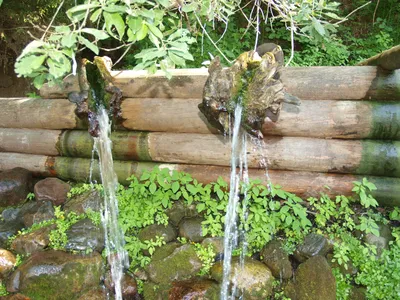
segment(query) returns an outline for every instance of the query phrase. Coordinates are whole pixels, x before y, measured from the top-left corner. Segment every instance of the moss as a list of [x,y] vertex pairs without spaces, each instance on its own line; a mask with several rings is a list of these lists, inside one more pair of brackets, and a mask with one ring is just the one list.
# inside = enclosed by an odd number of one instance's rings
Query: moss
[[369,102],[370,108],[372,115],[372,127],[368,138],[373,139],[389,139],[396,140],[400,139],[400,104],[395,102]]

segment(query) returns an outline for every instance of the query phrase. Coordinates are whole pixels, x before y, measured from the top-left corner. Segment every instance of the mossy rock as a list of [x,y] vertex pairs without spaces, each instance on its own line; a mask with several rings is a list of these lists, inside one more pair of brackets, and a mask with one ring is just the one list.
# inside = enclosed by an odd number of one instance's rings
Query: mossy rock
[[332,270],[325,258],[318,255],[308,259],[305,263],[300,264],[295,274],[295,284],[296,296],[298,300],[336,300],[336,280],[332,273]]
[[200,260],[197,256],[194,245],[187,244],[175,249],[171,254],[164,258],[159,260],[153,261],[146,267],[146,271],[153,282],[161,284],[167,284],[177,280],[182,280],[187,279],[195,275],[201,270],[202,264]]
[[[231,272],[229,277],[230,285],[233,285],[235,277],[235,273],[239,274],[236,279],[237,288],[243,291],[245,299],[255,300],[262,299],[267,299],[272,293],[272,286],[274,279],[271,272],[268,267],[259,261],[248,258],[245,259],[243,270],[241,267],[238,257],[233,257],[231,264]],[[211,268],[211,278],[221,283],[223,279],[223,262],[219,262]]]
[[84,290],[99,286],[103,268],[103,261],[101,255],[97,253],[90,255],[74,255],[61,251],[49,250],[51,251],[39,252],[35,253],[16,269],[10,277],[7,286],[7,292],[20,292],[34,300],[45,300],[49,299],[68,300],[72,300],[78,298]]
[[149,299],[154,300],[169,300],[169,291],[171,287],[171,284],[157,284],[150,282],[145,282],[143,285],[143,297],[145,300]]

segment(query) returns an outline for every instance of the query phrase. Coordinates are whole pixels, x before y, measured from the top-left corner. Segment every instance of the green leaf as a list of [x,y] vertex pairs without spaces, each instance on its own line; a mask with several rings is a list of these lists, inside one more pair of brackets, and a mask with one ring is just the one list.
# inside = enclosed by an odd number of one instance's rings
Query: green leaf
[[61,39],[61,44],[62,46],[67,48],[71,48],[75,45],[77,38],[77,34],[75,33],[71,33],[65,36]]
[[168,8],[170,5],[170,1],[168,0],[157,0],[156,2],[162,5],[163,7]]
[[110,36],[107,33],[102,30],[100,30],[92,28],[84,28],[80,31],[93,35],[97,40],[103,40],[108,38]]
[[149,187],[149,190],[151,194],[154,194],[157,188],[155,183],[153,182],[152,182]]
[[115,27],[117,31],[119,36],[119,41],[123,38],[125,30],[125,25],[124,21],[119,13],[112,13],[104,12],[104,16],[106,25],[106,28],[109,34],[114,36],[113,31],[112,33],[112,28]]
[[44,62],[47,57],[47,55],[42,55],[38,56],[34,55],[29,55],[31,56],[26,56],[18,60],[15,65],[15,72],[19,75],[28,75],[36,69],[43,65]]
[[137,33],[142,27],[143,19],[140,17],[129,17],[127,21],[127,24],[132,31],[133,33]]
[[123,14],[126,13],[127,7],[128,6],[116,5],[112,5],[104,7],[104,11],[111,13],[119,13]]
[[148,32],[148,26],[144,23],[142,23],[142,25],[140,29],[136,34],[137,34],[137,40],[139,41],[143,39],[147,36]]
[[99,54],[99,49],[96,45],[85,38],[81,36],[78,36],[78,40],[82,43],[93,52],[97,55]]
[[161,31],[155,26],[149,23],[147,23],[147,25],[150,30],[157,38],[162,39],[163,39],[163,35]]
[[166,208],[168,207],[169,202],[167,197],[163,197],[162,202],[163,207]]
[[196,207],[197,211],[200,212],[204,211],[205,209],[206,208],[204,203],[199,203]]
[[40,89],[43,85],[47,77],[47,75],[45,74],[40,74],[40,75],[35,77],[33,81],[33,83],[36,89]]
[[90,21],[94,23],[95,22],[97,21],[99,17],[102,12],[102,8],[98,8],[100,9],[95,10],[90,17]]
[[219,190],[216,191],[218,196],[220,200],[223,200],[224,196],[224,192],[223,191],[219,189]]
[[318,20],[314,17],[313,16],[312,22],[313,26],[318,33],[322,36],[326,35],[325,34],[325,30],[323,26],[319,20]]
[[197,8],[197,3],[195,2],[193,2],[187,5],[183,5],[182,7],[182,11],[188,13],[188,12],[192,12],[196,10]]
[[140,181],[144,181],[150,178],[150,176],[149,172],[145,172],[141,175],[140,180]]
[[185,60],[182,58],[174,54],[173,52],[169,51],[168,52],[168,57],[172,60],[175,65],[181,66],[185,66]]
[[179,182],[176,181],[172,183],[172,192],[175,193],[179,190],[180,186]]

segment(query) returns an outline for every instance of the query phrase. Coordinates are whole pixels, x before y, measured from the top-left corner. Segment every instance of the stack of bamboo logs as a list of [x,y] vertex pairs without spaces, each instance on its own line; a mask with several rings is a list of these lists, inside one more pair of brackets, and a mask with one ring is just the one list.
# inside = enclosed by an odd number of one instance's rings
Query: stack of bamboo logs
[[[366,177],[378,186],[375,196],[382,205],[400,205],[400,70],[385,72],[374,66],[358,66],[354,67],[323,67],[287,68],[283,70],[282,79],[288,92],[302,99],[300,107],[285,104],[277,123],[268,122],[263,126],[264,144],[257,147],[251,143],[248,147],[249,176],[266,182],[265,169],[260,168],[259,160],[263,155],[267,158],[269,176],[274,184],[280,184],[284,189],[304,197],[318,195],[321,191],[331,195],[351,194],[352,182]],[[219,175],[229,180],[230,148],[229,139],[217,134],[198,110],[197,105],[201,102],[203,86],[207,77],[207,69],[174,70],[171,82],[160,73],[148,76],[144,72],[114,71],[115,83],[123,92],[122,112],[123,120],[112,135],[116,173],[121,183],[133,173],[138,174],[143,170],[158,166],[189,172],[201,182],[215,181]],[[75,116],[75,105],[66,100],[66,93],[78,89],[75,78],[66,79],[64,89],[46,87],[41,90],[42,99],[17,98],[0,100],[0,171],[16,167],[23,167],[43,176],[51,176],[80,181],[89,179],[93,142],[86,129],[87,123]],[[98,168],[95,162],[93,172],[94,178],[98,177]]]

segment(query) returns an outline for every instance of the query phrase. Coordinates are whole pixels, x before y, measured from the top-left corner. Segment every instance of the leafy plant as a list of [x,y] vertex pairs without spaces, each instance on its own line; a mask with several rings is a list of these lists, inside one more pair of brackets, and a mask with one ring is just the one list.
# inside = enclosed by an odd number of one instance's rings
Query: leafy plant
[[202,262],[202,267],[198,274],[198,275],[203,276],[209,274],[209,272],[214,263],[214,259],[216,254],[214,251],[213,245],[211,244],[206,245],[208,246],[202,246],[204,245],[198,243],[194,243],[196,253],[199,258]]

